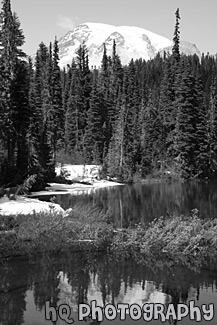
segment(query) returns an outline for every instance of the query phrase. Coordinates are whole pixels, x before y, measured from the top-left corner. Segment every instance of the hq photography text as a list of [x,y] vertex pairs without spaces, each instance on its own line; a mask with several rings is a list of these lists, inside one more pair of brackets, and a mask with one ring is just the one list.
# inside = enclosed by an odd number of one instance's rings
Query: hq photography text
[[[108,304],[103,307],[97,305],[97,301],[93,300],[90,304],[83,303],[78,305],[78,321],[83,321],[89,317],[93,320],[96,320],[100,322],[106,319],[112,321],[118,319],[122,321],[126,320],[127,314],[133,321],[142,319],[147,322],[154,320],[160,320],[162,323],[170,319],[180,321],[186,317],[197,322],[200,322],[204,320],[207,322],[213,320],[215,313],[214,308],[214,304],[204,304],[199,307],[195,305],[195,301],[191,301],[187,304],[181,303],[175,306],[172,304],[165,305],[158,303],[146,303],[142,306],[135,304],[130,305],[126,303],[120,303],[116,306],[112,304]],[[68,324],[73,324],[74,320],[72,317],[72,308],[67,304],[62,304],[55,308],[51,306],[49,301],[46,301],[45,308],[45,319],[55,322],[61,320]]]

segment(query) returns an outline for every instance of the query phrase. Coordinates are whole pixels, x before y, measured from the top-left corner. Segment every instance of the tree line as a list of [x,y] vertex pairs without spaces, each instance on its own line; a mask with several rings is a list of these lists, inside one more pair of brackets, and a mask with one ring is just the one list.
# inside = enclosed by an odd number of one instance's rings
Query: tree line
[[0,31],[0,177],[0,186],[16,186],[32,175],[36,175],[36,187],[41,188],[55,177],[55,165],[60,157],[70,157],[72,163],[89,164],[101,164],[105,173],[126,181],[132,181],[135,175],[143,177],[160,170],[172,171],[185,179],[199,178],[204,179],[215,178],[217,173],[217,92],[216,88],[217,68],[217,60],[216,56],[202,54],[201,59],[196,55],[182,55],[179,50],[180,35],[179,26],[180,18],[178,8],[175,14],[176,21],[173,40],[172,54],[165,53],[147,61],[142,59],[130,61],[127,66],[122,65],[114,40],[111,56],[107,55],[105,43],[101,64],[98,69],[90,69],[87,47],[84,43],[80,45],[71,64],[61,70],[59,66],[59,51],[57,38],[47,47],[42,41],[39,45],[34,61],[23,52],[24,36],[17,15],[11,11],[10,0],[3,0],[2,5]]

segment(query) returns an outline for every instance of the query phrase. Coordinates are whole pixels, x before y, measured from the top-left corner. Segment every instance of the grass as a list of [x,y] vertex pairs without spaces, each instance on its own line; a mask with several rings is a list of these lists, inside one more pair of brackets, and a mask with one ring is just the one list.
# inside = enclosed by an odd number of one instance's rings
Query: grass
[[28,216],[7,217],[10,221],[7,226],[5,217],[0,218],[1,229],[2,231],[0,243],[0,256],[6,256],[30,254],[34,254],[40,252],[57,252],[62,251],[69,247],[77,250],[84,249],[105,250],[123,258],[132,258],[140,263],[162,265],[163,267],[164,262],[171,265],[180,264],[196,269],[208,260],[214,260],[217,256],[217,219],[209,220],[203,220],[199,218],[196,210],[192,211],[191,215],[187,217],[177,217],[161,218],[153,221],[147,226],[137,225],[132,228],[117,230],[107,223],[109,219],[109,213],[104,214],[100,207],[80,206],[76,206],[65,219],[61,214],[54,212],[28,215]]
[[102,249],[109,244],[113,234],[113,228],[106,223],[107,215],[102,213],[101,209],[96,207],[92,208],[87,206],[83,206],[76,205],[67,217],[65,217],[60,213],[53,211],[41,213],[35,213],[27,215],[22,215],[6,217],[0,216],[0,256],[22,255],[48,251],[48,252],[61,251],[67,247],[82,248],[85,244],[86,248]]
[[112,248],[114,251],[121,248],[122,250],[127,251],[129,255],[134,257],[142,263],[145,261],[160,263],[164,260],[173,264],[180,264],[195,268],[199,267],[208,260],[216,259],[217,255],[217,219],[209,220],[203,220],[198,217],[196,209],[194,210],[191,216],[185,217],[178,217],[162,218],[155,220],[146,227],[144,229],[141,225],[137,225],[133,230],[122,233],[118,233],[112,244]]

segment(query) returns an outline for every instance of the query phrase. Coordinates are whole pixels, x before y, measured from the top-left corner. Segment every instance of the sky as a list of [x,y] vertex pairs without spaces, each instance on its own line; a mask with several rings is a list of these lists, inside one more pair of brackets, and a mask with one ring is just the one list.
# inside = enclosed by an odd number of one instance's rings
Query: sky
[[54,40],[55,36],[59,38],[78,25],[86,22],[105,23],[118,26],[128,25],[140,27],[148,30],[170,39],[174,38],[173,37],[175,22],[175,12],[178,7],[180,11],[180,36],[181,40],[188,41],[197,45],[200,51],[204,53],[217,54],[217,0],[111,0],[11,0],[12,11],[17,13],[24,33],[26,42],[22,49],[29,55],[33,55],[36,51],[41,40],[47,45]]

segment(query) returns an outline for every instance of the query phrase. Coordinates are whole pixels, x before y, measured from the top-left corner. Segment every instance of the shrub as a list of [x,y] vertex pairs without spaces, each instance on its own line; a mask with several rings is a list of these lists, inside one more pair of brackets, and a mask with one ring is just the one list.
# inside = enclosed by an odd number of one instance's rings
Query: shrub
[[16,217],[16,223],[12,217],[1,218],[1,226],[3,230],[10,229],[14,230],[10,237],[5,236],[0,242],[0,255],[21,254],[43,252],[58,252],[70,247],[82,249],[109,250],[113,254],[122,258],[133,258],[136,262],[158,266],[181,264],[196,270],[204,263],[208,260],[217,260],[217,219],[209,220],[203,220],[198,217],[198,211],[194,209],[189,217],[179,216],[156,219],[146,226],[139,224],[131,228],[119,230],[108,224],[110,217],[110,211],[104,212],[101,206],[92,207],[89,205],[76,205],[66,218],[61,214],[51,210],[50,213],[33,214],[26,216],[20,215]]
[[171,261],[174,263],[191,266],[198,267],[208,259],[217,258],[217,219],[205,221],[199,218],[193,212],[193,215],[186,217],[180,217],[160,218],[152,222],[145,228],[138,224],[135,229],[130,229],[126,232],[122,233],[118,233],[112,244],[112,250],[115,251],[119,249],[127,250],[130,255],[137,258],[141,263],[148,260],[151,262],[156,262],[160,260]]

